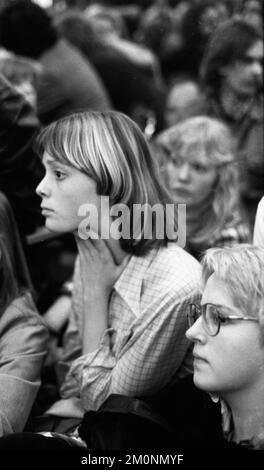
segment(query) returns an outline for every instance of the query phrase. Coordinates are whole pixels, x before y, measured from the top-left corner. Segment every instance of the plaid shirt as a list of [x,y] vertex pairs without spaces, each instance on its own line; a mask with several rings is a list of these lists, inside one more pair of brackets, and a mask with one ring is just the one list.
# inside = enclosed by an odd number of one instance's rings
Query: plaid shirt
[[75,291],[73,295],[73,307],[65,339],[65,350],[64,361],[59,365],[63,380],[61,391],[62,400],[54,405],[48,412],[62,416],[81,415],[81,409],[88,410],[98,409],[107,397],[113,393],[131,396],[143,396],[154,394],[170,381],[184,377],[192,368],[191,343],[184,337],[187,326],[187,310],[189,302],[196,302],[200,293],[200,267],[198,262],[184,250],[171,243],[167,247],[152,251],[144,257],[132,257],[114,287],[109,306],[109,327],[104,333],[97,350],[81,356],[81,336],[85,307],[82,302],[80,275],[77,262],[75,277]]

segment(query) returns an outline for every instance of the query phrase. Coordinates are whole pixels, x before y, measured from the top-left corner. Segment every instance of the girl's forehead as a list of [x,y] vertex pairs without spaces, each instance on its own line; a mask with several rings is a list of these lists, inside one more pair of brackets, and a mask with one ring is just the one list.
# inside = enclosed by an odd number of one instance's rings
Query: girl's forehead
[[70,165],[67,161],[62,158],[58,158],[58,156],[55,156],[46,151],[45,150],[42,156],[42,162],[48,164],[60,164],[66,166],[70,166]]
[[202,164],[206,166],[212,165],[213,163],[204,149],[198,149],[200,148],[186,148],[172,149],[169,155],[172,160],[182,159],[191,162],[197,162]]

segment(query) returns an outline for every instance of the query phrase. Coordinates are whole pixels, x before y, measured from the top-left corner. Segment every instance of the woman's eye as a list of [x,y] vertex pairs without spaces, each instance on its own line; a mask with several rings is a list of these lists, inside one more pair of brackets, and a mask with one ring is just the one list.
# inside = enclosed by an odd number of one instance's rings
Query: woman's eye
[[64,178],[65,176],[65,175],[62,171],[58,170],[56,170],[54,171],[56,179],[60,180]]
[[192,168],[196,171],[202,173],[206,172],[207,170],[208,169],[204,166],[198,163],[192,163]]
[[218,317],[221,324],[225,324],[229,323],[229,318],[223,315],[218,313]]
[[174,158],[172,161],[174,167],[178,167],[182,165],[183,163],[180,159]]

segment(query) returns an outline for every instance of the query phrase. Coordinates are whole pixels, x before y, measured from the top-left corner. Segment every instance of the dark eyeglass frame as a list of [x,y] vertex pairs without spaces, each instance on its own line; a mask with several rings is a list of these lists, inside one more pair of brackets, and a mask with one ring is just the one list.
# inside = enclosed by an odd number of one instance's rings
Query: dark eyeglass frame
[[[251,321],[258,322],[258,318],[247,317],[249,316],[236,315],[232,313],[228,314],[224,314],[219,311],[221,309],[232,312],[232,310],[225,306],[209,303],[204,304],[201,306],[194,303],[190,303],[189,306],[189,311],[187,315],[189,327],[193,326],[200,316],[202,316],[204,328],[208,335],[213,336],[217,336],[220,330],[222,324],[224,324],[226,320],[243,321]],[[208,325],[208,315],[213,315],[214,313],[213,323],[216,327],[216,330],[213,334]],[[211,310],[208,309],[211,308]]]

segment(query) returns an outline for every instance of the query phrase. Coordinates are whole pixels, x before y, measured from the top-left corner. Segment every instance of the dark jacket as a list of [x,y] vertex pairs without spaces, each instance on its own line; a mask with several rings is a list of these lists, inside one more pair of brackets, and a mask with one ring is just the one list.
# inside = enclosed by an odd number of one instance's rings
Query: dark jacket
[[245,448],[226,441],[223,436],[220,404],[213,402],[208,394],[198,389],[193,385],[193,376],[189,376],[172,386],[167,387],[156,395],[152,397],[145,397],[140,399],[118,395],[111,395],[97,412],[87,412],[79,429],[79,434],[86,443],[90,450],[122,450],[139,451],[144,450],[169,451],[177,449],[178,451],[195,450],[204,451],[241,450]]
[[37,89],[38,109],[38,116],[45,125],[70,113],[83,110],[105,111],[111,107],[110,100],[99,76],[91,63],[82,56],[76,48],[70,45],[67,41],[60,39],[56,44],[42,55],[39,60],[43,68],[43,72]]
[[34,152],[32,148],[33,141],[39,129],[39,122],[33,109],[2,75],[0,75],[0,189],[7,197],[14,211],[20,231],[23,235],[31,233],[42,223],[42,219],[40,211],[40,199],[35,193],[35,188],[39,183],[43,175],[43,169],[42,164],[39,158]]

